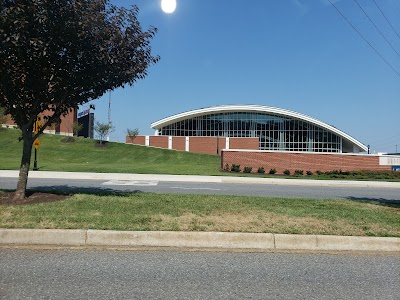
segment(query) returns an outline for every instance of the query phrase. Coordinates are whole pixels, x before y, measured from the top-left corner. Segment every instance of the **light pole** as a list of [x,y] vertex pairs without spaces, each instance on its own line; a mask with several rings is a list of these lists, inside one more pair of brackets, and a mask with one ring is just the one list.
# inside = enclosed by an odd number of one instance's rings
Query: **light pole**
[[111,116],[111,89],[109,93],[108,110],[108,128],[109,128],[107,133],[107,137],[106,139],[108,143],[110,140],[110,132]]

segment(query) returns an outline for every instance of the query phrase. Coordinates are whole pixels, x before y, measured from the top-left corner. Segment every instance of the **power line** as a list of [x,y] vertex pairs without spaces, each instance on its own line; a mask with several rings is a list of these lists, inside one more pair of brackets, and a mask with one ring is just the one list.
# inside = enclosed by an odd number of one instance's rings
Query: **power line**
[[400,77],[400,73],[393,68],[389,63],[368,41],[355,27],[341,12],[332,2],[331,0],[328,0],[330,3],[338,12],[347,22],[360,36],[375,52],[395,73]]
[[375,0],[373,0],[373,1],[377,7],[380,11],[382,15],[383,15],[387,22],[391,27],[398,37],[400,40],[400,37],[396,30],[395,29],[392,25],[391,23],[381,9],[378,5]]
[[374,26],[381,35],[393,50],[393,52],[394,50],[399,57],[400,55],[395,49],[389,41],[379,29],[373,21],[362,7],[358,2],[357,0],[353,0],[363,12],[369,20]]

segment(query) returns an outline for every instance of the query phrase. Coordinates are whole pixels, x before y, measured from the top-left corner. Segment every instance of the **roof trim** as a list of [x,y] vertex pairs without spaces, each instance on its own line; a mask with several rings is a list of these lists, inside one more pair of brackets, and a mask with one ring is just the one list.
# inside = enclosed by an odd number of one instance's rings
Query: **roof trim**
[[340,130],[324,122],[304,114],[276,107],[253,105],[221,105],[193,110],[177,114],[152,123],[151,126],[154,129],[159,129],[173,123],[186,119],[200,116],[215,113],[238,112],[255,112],[270,113],[282,116],[289,117],[305,121],[323,128],[336,134],[355,145],[362,151],[366,151],[369,149],[364,144]]

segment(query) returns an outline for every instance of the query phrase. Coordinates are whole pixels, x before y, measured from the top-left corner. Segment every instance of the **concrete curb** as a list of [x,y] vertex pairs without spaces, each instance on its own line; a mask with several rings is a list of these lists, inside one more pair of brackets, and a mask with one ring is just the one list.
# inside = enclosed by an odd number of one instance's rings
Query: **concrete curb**
[[[126,180],[132,181],[136,180],[151,181],[184,182],[222,183],[257,184],[284,185],[319,186],[359,187],[374,188],[374,187],[387,188],[400,188],[400,182],[368,181],[331,180],[298,179],[278,178],[239,177],[231,176],[211,176],[189,175],[148,174],[111,173],[96,173],[74,172],[39,171],[29,171],[29,178],[74,179],[103,180]],[[18,178],[20,171],[12,170],[0,170],[0,177],[9,178]]]
[[158,231],[119,231],[97,230],[32,229],[0,229],[0,245],[42,245],[65,246],[97,246],[130,247],[171,247],[194,248],[235,249],[280,250],[336,251],[365,251],[400,252],[400,238],[382,237],[333,236],[325,235],[302,235],[259,233],[200,232]]

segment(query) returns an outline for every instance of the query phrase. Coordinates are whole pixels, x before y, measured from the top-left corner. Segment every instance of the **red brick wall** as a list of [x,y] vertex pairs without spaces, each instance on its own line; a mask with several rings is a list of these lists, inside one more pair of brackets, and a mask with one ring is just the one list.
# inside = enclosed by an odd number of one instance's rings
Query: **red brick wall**
[[8,125],[15,125],[15,124],[12,119],[10,115],[7,115],[7,118],[5,124]]
[[172,138],[172,149],[178,150],[185,151],[186,139],[186,137],[174,136]]
[[242,170],[245,167],[252,167],[252,172],[257,172],[259,167],[263,167],[267,173],[272,167],[276,169],[278,174],[282,174],[284,170],[288,169],[292,173],[296,170],[310,171],[314,172],[318,170],[323,172],[337,170],[347,171],[364,170],[391,170],[391,166],[384,166],[379,165],[379,156],[373,155],[336,154],[316,153],[296,153],[259,151],[255,152],[249,151],[223,151],[221,162],[221,168],[227,164],[231,165],[236,164],[240,165]]
[[[189,151],[192,152],[202,153],[216,155],[218,150],[218,154],[220,155],[222,150],[226,147],[226,137],[189,137]],[[258,138],[230,138],[230,145],[229,145],[231,149],[258,149],[259,145]],[[168,136],[149,136],[150,141],[149,144],[151,146],[164,148],[168,149]],[[176,150],[185,151],[186,149],[186,137],[176,136],[172,136],[172,149]],[[138,136],[134,139],[133,144],[145,145],[145,136]],[[126,135],[126,143],[132,143],[131,139]]]
[[[55,128],[57,133],[67,133],[72,134],[72,127],[73,123],[77,121],[77,114],[75,109],[74,111],[70,113],[65,116],[63,116],[60,118],[60,122]],[[46,113],[43,114],[46,115]]]
[[147,137],[143,136],[137,136],[133,139],[133,143],[132,140],[129,136],[126,136],[126,143],[129,143],[141,145],[145,145],[145,138]]
[[[74,109],[73,111],[69,113],[65,116],[61,116],[60,120],[60,124],[55,127],[56,132],[59,133],[68,133],[68,132],[72,134],[72,124],[77,121],[77,111]],[[9,125],[15,125],[15,124],[10,115],[7,116],[6,124]],[[41,117],[49,115],[53,113],[49,111],[48,111],[46,111],[39,115]],[[50,126],[49,128],[48,126],[47,130],[51,130]],[[43,124],[43,119],[42,122]]]
[[[189,140],[190,145],[189,146],[189,151],[192,152],[202,153],[207,154],[211,154],[216,155],[217,153],[217,139],[216,137],[190,137]],[[218,138],[219,139],[223,139],[225,142],[225,138]]]
[[[213,154],[213,155],[217,154],[217,148],[220,156],[222,149],[225,149],[226,145],[226,137],[189,137],[189,151],[192,152],[202,153],[209,154]],[[229,138],[229,149],[259,149],[259,142],[258,138]]]
[[168,149],[168,136],[149,136],[149,145],[155,147],[159,147]]
[[[245,149],[258,150],[259,148],[259,138],[257,137],[242,138],[238,137],[231,137],[229,140],[229,148],[232,149]],[[222,148],[225,148],[225,144],[224,147]]]

